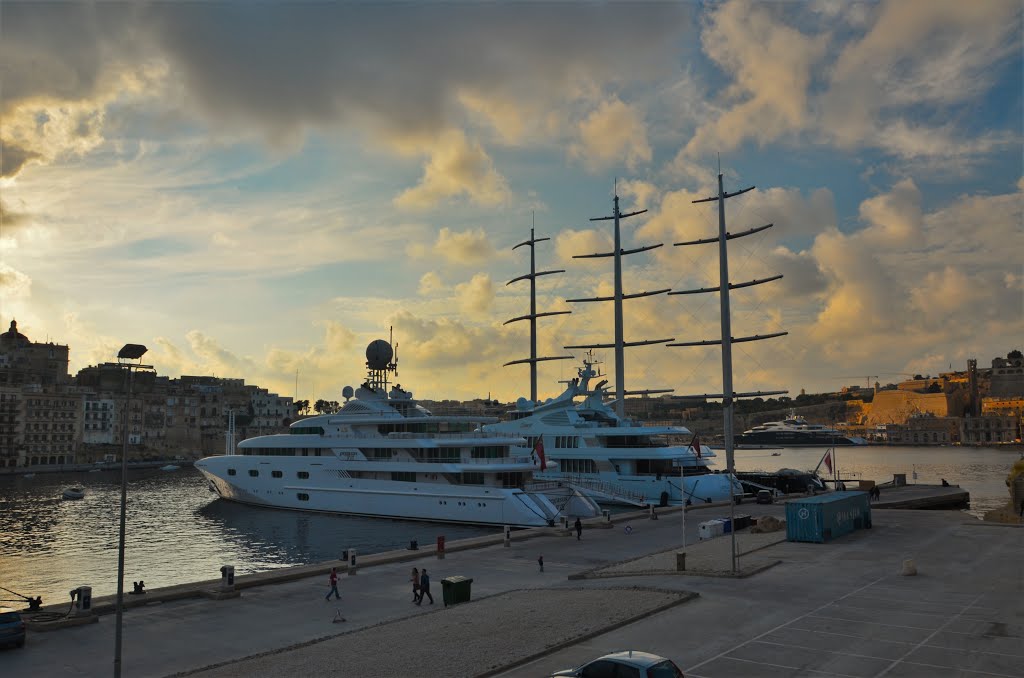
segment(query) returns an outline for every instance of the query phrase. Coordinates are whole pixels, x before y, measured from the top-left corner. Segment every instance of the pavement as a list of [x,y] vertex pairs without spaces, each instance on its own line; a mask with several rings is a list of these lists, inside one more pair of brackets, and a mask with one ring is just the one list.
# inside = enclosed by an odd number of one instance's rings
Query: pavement
[[[728,536],[696,544],[698,522],[728,515],[727,505],[687,511],[687,561],[708,563],[700,570],[678,573],[665,570],[666,556],[681,547],[682,526],[678,509],[663,512],[656,521],[641,515],[618,517],[610,529],[588,524],[581,540],[554,529],[518,533],[508,549],[498,535],[438,560],[432,552],[402,552],[364,560],[357,574],[340,577],[341,605],[325,602],[329,565],[301,569],[286,578],[253,582],[236,598],[221,601],[182,596],[125,610],[122,670],[124,676],[314,676],[344,673],[363,676],[545,676],[615,650],[638,649],[672,658],[690,678],[740,676],[1024,676],[1024,529],[983,523],[958,512],[874,510],[872,527],[825,544],[753,543],[739,549],[741,569],[755,562],[775,564],[744,577],[715,576],[728,569],[732,545]],[[105,614],[94,624],[46,632],[30,632],[25,649],[0,651],[0,676],[107,676],[113,671],[114,615]],[[472,577],[472,602],[448,608],[441,606],[441,579],[454,575]],[[429,569],[437,605],[413,606],[408,575],[412,566]],[[783,506],[745,505],[737,512],[781,516]],[[914,560],[917,576],[900,575],[905,560]],[[631,573],[623,563],[651,562]],[[578,578],[581,574],[602,571],[616,575]],[[537,556],[544,555],[544,573],[538,571]],[[340,610],[346,622],[333,623]]]

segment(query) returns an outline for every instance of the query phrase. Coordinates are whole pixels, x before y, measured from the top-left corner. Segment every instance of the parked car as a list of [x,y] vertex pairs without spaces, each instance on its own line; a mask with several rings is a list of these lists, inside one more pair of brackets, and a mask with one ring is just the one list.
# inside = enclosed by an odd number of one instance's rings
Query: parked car
[[563,670],[552,674],[552,678],[558,677],[589,678],[684,678],[684,674],[672,660],[646,652],[629,650],[607,654],[574,669]]
[[0,607],[0,645],[13,644],[18,647],[23,647],[25,643],[26,633],[26,626],[19,612],[10,608],[4,607]]
[[769,490],[759,490],[756,495],[756,499],[755,500],[757,504],[773,504],[773,493]]

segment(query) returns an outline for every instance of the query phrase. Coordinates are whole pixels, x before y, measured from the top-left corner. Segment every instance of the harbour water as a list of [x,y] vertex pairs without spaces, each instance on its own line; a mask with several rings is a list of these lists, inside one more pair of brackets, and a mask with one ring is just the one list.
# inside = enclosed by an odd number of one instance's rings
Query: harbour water
[[[234,564],[237,575],[336,559],[349,547],[366,554],[408,547],[412,539],[423,545],[432,544],[440,534],[451,540],[490,533],[488,528],[327,515],[251,507],[223,501],[210,493],[200,473],[186,466],[178,471],[141,470],[130,473],[127,513],[125,588],[141,578],[151,588],[218,578],[221,565]],[[94,597],[115,593],[120,497],[118,470],[94,473],[0,476],[0,586],[27,595],[42,596],[46,604],[69,601],[69,590],[80,585],[92,585]],[[938,484],[944,478],[971,491],[971,514],[980,517],[984,511],[1004,503],[1008,497],[1004,479],[1020,452],[988,448],[924,447],[837,448],[836,453],[841,477],[888,481],[894,473],[906,473],[909,483],[916,469],[919,483]],[[767,450],[737,450],[737,470],[811,469],[817,464],[825,449],[779,449],[780,457]],[[62,489],[74,485],[86,487],[84,500],[62,500]],[[719,452],[718,467],[725,466],[724,453]],[[0,599],[12,597],[0,590]]]

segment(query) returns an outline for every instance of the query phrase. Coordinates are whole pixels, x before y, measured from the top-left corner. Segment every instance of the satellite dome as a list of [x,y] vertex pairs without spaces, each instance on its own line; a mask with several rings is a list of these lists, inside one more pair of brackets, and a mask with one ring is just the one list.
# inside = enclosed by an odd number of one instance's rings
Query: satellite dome
[[533,403],[524,397],[519,397],[516,402],[517,409],[521,411],[525,411],[531,408]]
[[393,357],[393,351],[390,343],[382,339],[378,339],[370,343],[366,350],[367,366],[373,370],[383,370],[387,368]]
[[351,386],[345,386],[342,391],[342,396],[347,400],[353,397],[354,391]]

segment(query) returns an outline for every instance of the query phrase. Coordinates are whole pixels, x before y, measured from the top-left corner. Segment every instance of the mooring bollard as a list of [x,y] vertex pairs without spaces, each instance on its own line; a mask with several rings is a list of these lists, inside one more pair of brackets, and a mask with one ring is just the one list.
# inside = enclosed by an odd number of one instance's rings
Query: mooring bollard
[[357,558],[356,549],[348,549],[347,552],[349,564],[348,571],[348,575],[352,576],[357,574]]
[[915,576],[917,573],[916,565],[913,559],[904,559],[902,565],[902,569],[900,574],[903,576]]
[[507,524],[504,528],[504,547],[511,547],[511,528]]
[[445,559],[445,536],[437,536],[437,559]]
[[91,604],[91,592],[92,590],[90,586],[81,586],[69,592],[74,602],[73,609],[71,615],[69,615],[74,617],[92,615]]
[[676,552],[676,571],[685,571],[685,564],[686,554],[684,551]]
[[658,516],[655,510],[655,506],[653,504],[649,505],[649,512],[650,516],[649,516],[651,520],[657,520]]
[[222,576],[220,586],[221,591],[230,591],[234,589],[234,581],[235,575],[234,570],[234,566],[230,565],[225,565],[220,568],[220,571]]

